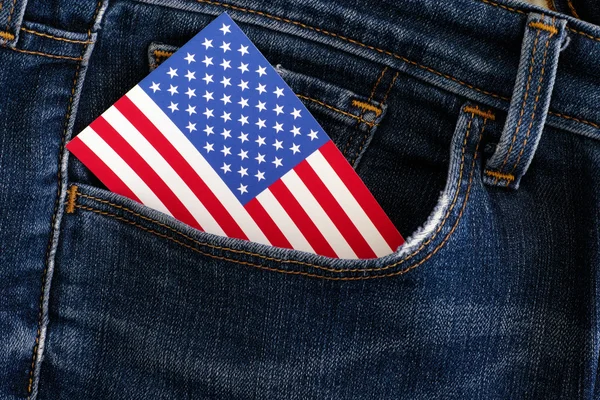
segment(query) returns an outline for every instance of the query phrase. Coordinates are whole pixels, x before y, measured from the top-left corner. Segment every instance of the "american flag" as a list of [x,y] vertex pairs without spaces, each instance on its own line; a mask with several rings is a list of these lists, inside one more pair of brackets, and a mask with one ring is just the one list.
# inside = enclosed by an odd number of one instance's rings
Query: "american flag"
[[275,70],[228,15],[223,13],[94,121],[68,144],[68,148],[111,190],[170,215],[196,228],[210,233],[341,258],[374,258],[392,253],[404,240],[355,172],[320,126]]

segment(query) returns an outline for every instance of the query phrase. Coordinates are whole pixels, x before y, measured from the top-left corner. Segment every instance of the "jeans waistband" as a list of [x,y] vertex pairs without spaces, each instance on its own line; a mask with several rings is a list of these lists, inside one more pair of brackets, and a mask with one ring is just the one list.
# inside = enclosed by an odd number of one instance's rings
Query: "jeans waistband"
[[516,79],[528,15],[533,12],[567,21],[565,47],[560,53],[547,124],[600,139],[600,81],[597,65],[600,60],[600,28],[569,16],[526,4],[503,0],[455,0],[451,2],[442,2],[435,0],[414,0],[367,2],[348,2],[344,0],[268,0],[237,0],[233,1],[207,0],[137,0],[143,2],[217,15],[226,11],[236,20],[310,38],[336,47],[411,74],[459,94],[496,108],[507,110]]

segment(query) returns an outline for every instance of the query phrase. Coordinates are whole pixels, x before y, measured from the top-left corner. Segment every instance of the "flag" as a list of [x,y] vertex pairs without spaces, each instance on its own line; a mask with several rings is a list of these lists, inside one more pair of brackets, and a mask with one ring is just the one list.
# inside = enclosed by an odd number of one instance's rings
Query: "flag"
[[223,13],[75,137],[67,146],[109,189],[170,215],[196,228],[210,233],[339,258],[375,258],[392,253],[404,240],[356,173],[320,126],[275,70],[228,15]]

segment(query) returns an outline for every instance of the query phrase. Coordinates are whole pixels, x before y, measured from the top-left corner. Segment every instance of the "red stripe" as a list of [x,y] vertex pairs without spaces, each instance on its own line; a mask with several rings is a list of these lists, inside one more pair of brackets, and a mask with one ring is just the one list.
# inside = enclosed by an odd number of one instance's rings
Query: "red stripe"
[[319,150],[337,174],[386,241],[393,251],[404,242],[404,240],[391,221],[368,189],[332,141],[328,141]]
[[248,240],[247,236],[214,194],[200,177],[188,163],[185,159],[156,127],[137,107],[127,96],[124,96],[114,104],[114,105],[154,147],[178,174],[198,198],[224,231],[226,236]]
[[90,127],[125,161],[160,200],[174,217],[183,222],[201,230],[202,228],[190,212],[162,179],[142,157],[121,135],[117,130],[101,116],[91,123]]
[[318,175],[306,160],[304,160],[294,168],[294,170],[334,224],[358,257],[362,259],[371,258],[376,258],[376,255],[357,228],[342,208]]
[[269,189],[312,247],[316,254],[337,258],[338,257],[332,248],[302,207],[283,182],[279,179],[269,187]]
[[68,143],[66,147],[72,153],[80,160],[85,160],[85,164],[106,186],[111,191],[129,198],[141,203],[139,199],[123,181],[79,138],[76,137]]
[[293,248],[287,239],[277,225],[266,211],[260,202],[255,197],[244,206],[244,207],[251,217],[257,224],[272,245],[274,246],[286,248]]

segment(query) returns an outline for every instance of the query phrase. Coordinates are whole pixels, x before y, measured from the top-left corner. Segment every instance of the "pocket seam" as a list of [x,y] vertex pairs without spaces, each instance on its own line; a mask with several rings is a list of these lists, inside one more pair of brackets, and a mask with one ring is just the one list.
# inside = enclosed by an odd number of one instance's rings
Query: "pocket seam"
[[[257,257],[264,260],[304,266],[331,273],[374,272],[381,272],[398,266],[418,255],[425,247],[433,241],[442,230],[455,207],[459,197],[461,184],[464,171],[466,149],[475,115],[481,115],[470,110],[464,109],[463,111],[471,113],[463,142],[459,175],[457,181],[459,187],[456,191],[454,198],[443,219],[432,236],[424,242],[408,256],[400,260],[384,266],[375,268],[354,268],[350,269],[326,267],[302,261],[272,257],[245,250],[234,249],[227,247],[215,245],[197,240],[173,228],[154,219],[140,214],[128,208],[97,197],[79,192],[79,196],[93,200],[127,212],[131,214],[161,226],[198,245],[218,250]],[[301,271],[293,271],[270,267],[263,265],[208,253],[170,236],[156,231],[124,217],[92,207],[76,204],[75,207],[122,221],[160,237],[167,239],[203,255],[220,260],[224,260],[261,269],[297,275],[333,280],[361,280],[401,275],[421,265],[441,249],[448,241],[453,234],[462,218],[471,190],[479,147],[488,119],[483,117],[483,124],[480,131],[470,168],[470,174],[466,192],[460,212],[454,224],[444,239],[432,251],[419,261],[401,270],[386,274],[370,275],[351,277],[336,277],[319,275]]]

